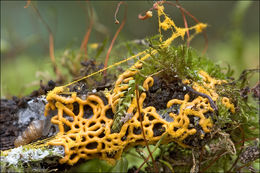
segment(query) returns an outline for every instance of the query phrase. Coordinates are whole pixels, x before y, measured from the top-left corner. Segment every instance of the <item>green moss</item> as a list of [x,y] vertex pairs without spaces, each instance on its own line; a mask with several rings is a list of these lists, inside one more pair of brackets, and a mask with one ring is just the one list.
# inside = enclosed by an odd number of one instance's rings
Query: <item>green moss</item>
[[145,61],[142,69],[140,72],[140,76],[145,77],[154,74],[159,73],[164,78],[168,80],[173,80],[177,78],[182,79],[190,79],[193,81],[200,81],[200,77],[198,73],[199,70],[203,70],[207,72],[211,76],[220,79],[225,79],[229,78],[232,74],[232,72],[229,67],[224,68],[219,65],[217,65],[212,61],[206,58],[205,56],[199,55],[197,51],[192,48],[188,48],[182,45],[178,47],[172,46],[165,48],[161,48],[156,46],[152,46],[158,51],[158,54],[150,56],[152,57]]
[[[132,115],[127,115],[127,110],[131,104],[133,99],[136,95],[135,93],[136,87],[136,81],[134,80],[130,80],[128,84],[120,84],[123,85],[127,85],[129,86],[127,90],[122,92],[126,95],[122,97],[121,97],[117,105],[117,111],[114,116],[114,121],[111,128],[113,133],[115,132],[118,133],[120,132],[122,126],[125,122],[123,121],[126,121],[121,119],[124,118],[127,116],[129,116],[130,119]],[[145,91],[145,90],[140,84],[139,87],[139,91]]]
[[[245,138],[247,138],[254,137],[259,135],[259,119],[258,112],[256,107],[253,103],[249,103],[247,99],[245,99],[241,96],[240,83],[241,82],[237,82],[235,83],[230,83],[222,85],[217,86],[217,90],[218,94],[222,97],[228,97],[235,106],[235,114],[233,114],[222,105],[220,100],[218,100],[217,105],[218,103],[219,114],[216,118],[216,124],[219,128],[223,129],[227,132],[232,132],[232,137],[236,143],[237,142],[242,139],[241,138],[241,133],[244,133]],[[242,130],[244,132],[241,132],[241,130],[234,130],[238,128],[239,125]],[[255,127],[253,131],[252,127]]]

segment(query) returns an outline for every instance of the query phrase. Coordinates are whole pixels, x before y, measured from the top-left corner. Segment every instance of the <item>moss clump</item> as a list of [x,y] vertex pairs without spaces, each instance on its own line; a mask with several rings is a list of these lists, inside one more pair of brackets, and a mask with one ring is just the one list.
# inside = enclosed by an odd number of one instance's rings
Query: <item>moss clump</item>
[[[219,79],[228,79],[232,73],[229,68],[225,68],[221,67],[208,59],[204,56],[198,54],[197,51],[192,48],[188,48],[182,45],[177,47],[171,46],[165,48],[161,48],[156,46],[152,46],[159,52],[155,55],[151,55],[151,58],[142,63],[144,64],[142,70],[140,70],[140,76],[144,76],[143,77],[159,73],[164,78],[168,80],[183,79],[190,79],[193,81],[200,81],[201,79],[198,73],[199,70],[203,70],[209,74],[212,77]],[[157,43],[152,40],[151,44]]]

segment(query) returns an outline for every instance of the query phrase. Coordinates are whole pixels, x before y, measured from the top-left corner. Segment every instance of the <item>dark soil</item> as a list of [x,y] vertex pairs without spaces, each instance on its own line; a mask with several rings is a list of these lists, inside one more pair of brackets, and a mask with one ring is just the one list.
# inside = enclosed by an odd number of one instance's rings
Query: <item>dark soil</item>
[[40,83],[40,88],[38,90],[34,90],[30,95],[30,97],[36,97],[38,96],[47,94],[48,92],[49,91],[55,88],[56,84],[53,80],[50,80],[45,86],[42,82],[41,80]]
[[167,83],[164,79],[158,77],[154,77],[154,83],[147,93],[147,96],[144,102],[144,107],[152,106],[156,108],[156,110],[162,110],[167,108],[167,104],[169,100],[174,99],[178,99],[182,100],[184,99],[184,95],[187,94],[188,90],[184,91],[183,86],[181,82],[181,80],[177,80],[171,83]]
[[23,108],[26,107],[26,103],[28,98],[18,99],[17,97],[13,97],[13,99],[11,100],[5,99],[1,99],[0,110],[0,150],[4,150],[9,149],[14,147],[14,141],[18,135],[20,130],[17,125],[18,117],[16,113],[18,112],[19,108]]
[[14,95],[12,99],[0,99],[0,108],[1,106],[0,115],[0,150],[5,150],[9,149],[14,148],[14,140],[27,128],[25,127],[18,127],[18,117],[17,112],[21,109],[27,108],[27,102],[32,99],[44,94],[51,90],[55,87],[55,82],[51,80],[45,85],[43,84],[41,80],[40,85],[40,86],[38,90],[32,91],[32,93],[28,96],[23,97],[19,98],[15,96]]

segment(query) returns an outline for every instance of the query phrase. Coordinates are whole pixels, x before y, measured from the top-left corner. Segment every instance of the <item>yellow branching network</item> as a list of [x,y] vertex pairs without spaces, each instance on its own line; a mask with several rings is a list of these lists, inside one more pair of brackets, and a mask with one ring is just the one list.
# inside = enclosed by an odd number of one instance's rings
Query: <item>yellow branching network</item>
[[[184,100],[173,99],[168,101],[167,105],[168,109],[174,105],[179,105],[180,107],[178,114],[172,112],[168,115],[175,121],[169,122],[160,117],[156,109],[152,106],[144,107],[143,103],[146,98],[146,92],[141,92],[139,100],[133,97],[130,105],[127,110],[127,114],[132,115],[132,117],[124,123],[119,133],[111,133],[111,127],[113,123],[113,117],[116,112],[117,106],[119,99],[123,97],[129,87],[129,81],[134,79],[134,77],[142,66],[141,62],[158,52],[153,49],[149,54],[145,51],[110,66],[108,68],[118,65],[129,60],[140,56],[142,61],[138,61],[130,68],[119,76],[112,91],[105,92],[106,98],[102,98],[96,95],[89,95],[85,98],[81,98],[75,93],[65,96],[63,93],[68,91],[67,86],[79,81],[73,82],[64,86],[58,87],[48,93],[47,98],[48,103],[45,109],[45,114],[47,117],[51,110],[57,110],[57,114],[52,117],[51,122],[59,126],[59,132],[54,138],[47,142],[47,145],[60,145],[65,147],[65,157],[60,160],[60,163],[75,164],[80,159],[88,159],[97,158],[106,160],[113,163],[120,158],[123,151],[127,148],[138,145],[145,145],[141,129],[141,124],[137,107],[137,102],[139,102],[140,108],[143,115],[143,121],[144,133],[149,144],[154,144],[166,134],[164,143],[175,141],[182,146],[187,146],[181,142],[186,138],[196,133],[196,128],[189,128],[190,121],[189,116],[199,117],[199,125],[205,134],[210,132],[213,126],[213,122],[210,117],[205,116],[206,113],[214,111],[210,105],[208,99],[199,96],[191,101],[189,99],[190,95],[186,94]],[[187,30],[195,30],[195,34],[199,33],[208,25],[200,23],[190,28],[178,28],[175,24],[164,12],[164,6],[158,5],[159,32],[161,36],[162,47],[168,47],[176,37],[184,37]],[[202,71],[199,73],[203,78],[203,86],[193,82],[193,88],[197,91],[209,95],[214,101],[219,97],[215,91],[215,86],[224,82],[210,77],[206,72]],[[153,77],[147,77],[143,83],[143,87],[147,92],[153,84]],[[162,31],[171,30],[173,35],[163,41]],[[222,102],[233,112],[234,106],[226,97]],[[105,70],[103,69],[83,78],[87,78]],[[187,80],[182,83],[191,82]]]

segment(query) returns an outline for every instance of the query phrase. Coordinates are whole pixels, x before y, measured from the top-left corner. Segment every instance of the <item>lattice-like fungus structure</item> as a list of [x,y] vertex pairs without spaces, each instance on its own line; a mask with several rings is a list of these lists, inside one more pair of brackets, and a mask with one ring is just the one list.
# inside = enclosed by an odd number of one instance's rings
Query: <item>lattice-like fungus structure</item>
[[[60,131],[56,138],[50,141],[48,145],[62,145],[65,149],[65,157],[60,160],[61,163],[75,164],[81,158],[86,159],[99,158],[113,162],[120,157],[124,149],[132,146],[141,145],[145,145],[141,129],[141,124],[137,110],[137,99],[134,97],[126,113],[133,115],[131,119],[124,123],[119,133],[111,133],[111,126],[113,122],[113,117],[117,100],[124,96],[123,92],[128,88],[127,82],[133,78],[136,73],[128,70],[119,76],[112,94],[107,94],[106,99],[96,95],[89,95],[86,99],[82,99],[74,93],[69,97],[62,96],[54,93],[50,93],[47,98],[49,102],[46,106],[46,110],[52,107],[58,110],[58,114],[52,117],[51,122],[58,125]],[[200,96],[190,101],[190,97],[187,93],[183,100],[173,99],[168,101],[167,106],[169,109],[174,105],[180,105],[178,114],[173,112],[168,115],[175,121],[168,122],[160,116],[155,108],[151,106],[147,107],[143,107],[143,103],[146,97],[146,93],[142,92],[138,101],[141,108],[141,112],[143,119],[144,132],[149,144],[154,144],[165,134],[165,142],[170,142],[174,141],[185,147],[182,142],[184,139],[196,133],[196,129],[189,127],[190,121],[189,117],[194,116],[199,118],[199,125],[202,129],[204,133],[209,133],[213,125],[212,119],[204,114],[214,111],[210,105],[208,99]],[[214,87],[213,83],[221,84],[222,81],[209,77],[207,73],[201,71],[204,77],[205,86],[200,86],[197,82],[194,88],[201,92],[209,95],[214,94],[218,97],[214,91]],[[143,83],[143,87],[147,92],[153,84],[153,78],[148,76]],[[141,67],[141,64],[138,63],[136,67]],[[211,86],[210,91],[207,87]]]
[[[133,96],[129,106],[125,112],[129,115],[133,115],[127,120],[122,120],[124,123],[118,132],[111,133],[111,126],[115,120],[114,117],[120,99],[126,95],[129,87],[129,81],[133,80],[135,76],[142,67],[141,61],[137,61],[137,63],[119,76],[112,91],[108,92],[104,92],[105,97],[92,94],[82,98],[75,93],[68,94],[66,87],[57,87],[48,93],[47,98],[48,103],[45,109],[45,115],[49,114],[51,110],[57,110],[57,114],[52,117],[51,122],[58,125],[59,131],[55,138],[49,141],[47,145],[62,145],[65,149],[65,157],[60,160],[60,163],[67,163],[71,165],[75,164],[80,159],[90,159],[97,158],[106,160],[112,163],[121,157],[122,152],[127,148],[138,145],[145,145],[142,132],[140,117],[143,116],[143,125],[144,133],[149,144],[155,144],[164,136],[164,143],[172,142],[174,141],[183,146],[187,146],[182,141],[188,137],[194,135],[198,130],[189,126],[191,124],[189,117],[199,117],[199,125],[205,134],[210,132],[213,126],[213,120],[205,114],[214,112],[207,98],[199,96],[190,101],[190,97],[187,93],[183,100],[173,99],[168,101],[167,107],[171,108],[176,105],[180,107],[177,113],[173,111],[168,115],[174,120],[170,123],[161,117],[155,107],[152,106],[144,107],[143,104],[146,98],[146,93],[153,84],[154,80],[152,77],[147,77],[142,84],[145,91],[141,91],[139,101]],[[179,36],[183,38],[187,30],[195,29],[197,34],[207,25],[201,23],[190,28],[177,28],[174,23],[163,11],[163,6],[158,5],[159,29],[161,35],[161,29],[166,30],[171,30],[175,29],[171,37],[162,42],[162,47],[168,47],[173,40]],[[225,82],[221,80],[217,80],[211,77],[205,71],[199,71],[203,81],[202,84],[185,80],[184,79],[183,84],[190,83],[195,91],[209,95],[215,101],[219,98],[215,90],[215,86]],[[143,61],[152,55],[157,53],[157,50],[152,50],[149,54],[145,51],[138,54]],[[234,105],[226,98],[222,102],[233,112]],[[137,103],[139,103],[141,115],[137,110]],[[160,19],[162,15],[164,19],[162,23]],[[128,58],[129,59],[136,57],[136,56]]]

